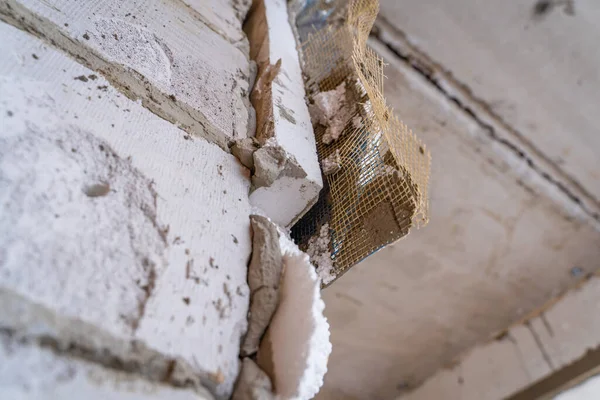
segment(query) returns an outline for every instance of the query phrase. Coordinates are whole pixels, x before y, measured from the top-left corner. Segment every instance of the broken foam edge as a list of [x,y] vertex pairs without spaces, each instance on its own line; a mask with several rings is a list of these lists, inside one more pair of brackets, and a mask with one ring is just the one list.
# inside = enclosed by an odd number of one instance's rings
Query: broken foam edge
[[311,399],[318,393],[323,384],[332,347],[329,337],[329,325],[323,313],[325,305],[321,297],[321,282],[307,254],[303,253],[284,233],[280,231],[279,242],[283,259],[284,268],[280,287],[280,302],[261,344],[258,356],[258,364],[271,377],[277,396],[286,399]]

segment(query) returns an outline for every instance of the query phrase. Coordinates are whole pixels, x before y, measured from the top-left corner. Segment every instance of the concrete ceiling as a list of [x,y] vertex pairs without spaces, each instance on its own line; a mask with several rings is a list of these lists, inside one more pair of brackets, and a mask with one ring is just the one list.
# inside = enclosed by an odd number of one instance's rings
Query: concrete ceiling
[[488,340],[575,284],[581,277],[600,268],[600,167],[596,153],[600,148],[600,114],[596,110],[600,101],[600,53],[596,42],[600,34],[600,4],[594,0],[581,0],[572,5],[536,6],[535,1],[419,0],[381,0],[380,18],[372,45],[387,61],[386,99],[400,117],[428,144],[433,156],[431,187],[431,220],[428,226],[376,254],[354,268],[324,292],[334,348],[325,385],[318,399],[392,399],[410,389],[475,345]]

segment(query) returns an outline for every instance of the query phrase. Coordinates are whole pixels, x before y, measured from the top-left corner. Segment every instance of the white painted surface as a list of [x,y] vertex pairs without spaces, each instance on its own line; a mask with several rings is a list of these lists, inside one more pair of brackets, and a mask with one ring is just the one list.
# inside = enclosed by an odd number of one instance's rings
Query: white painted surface
[[[410,68],[393,58],[380,46],[387,62],[385,87],[387,100],[404,122],[422,137],[432,154],[431,213],[429,225],[391,246],[380,251],[352,269],[323,293],[327,307],[325,313],[331,325],[333,351],[324,388],[316,399],[384,399],[393,398],[427,377],[479,342],[485,341],[576,282],[570,271],[576,266],[583,274],[599,269],[600,235],[570,208],[563,207],[543,191],[542,183],[500,146],[486,139],[481,127]],[[543,366],[535,365],[535,374],[544,374]]]
[[565,2],[558,2],[545,16],[535,17],[532,12],[537,1],[523,0],[507,2],[502,0],[488,1],[466,0],[457,1],[435,0],[422,1],[406,0],[381,0],[381,16],[406,34],[407,39],[467,87],[475,98],[481,99],[489,109],[517,131],[528,142],[537,148],[595,197],[596,207],[600,198],[600,176],[597,151],[600,147],[598,128],[600,121],[596,106],[600,101],[598,65],[600,65],[600,52],[596,51],[599,32],[600,4],[594,0],[574,0],[575,16],[563,12]]
[[295,41],[289,21],[285,0],[264,0],[268,30],[269,59],[272,65],[281,59],[281,68],[272,84],[272,91],[274,127],[274,139],[298,164],[307,175],[303,178],[281,177],[273,186],[260,188],[251,194],[251,203],[264,210],[277,224],[290,228],[316,201],[323,185],[312,124],[306,103],[304,85]]
[[[568,293],[554,305],[526,323],[513,326],[502,339],[478,346],[471,351],[458,363],[451,368],[441,370],[429,379],[423,386],[400,398],[404,400],[427,400],[440,397],[470,400],[497,400],[510,396],[563,367],[583,357],[589,349],[593,349],[600,345],[600,321],[593,316],[597,315],[600,302],[600,277],[594,276],[580,287]],[[585,396],[594,392],[594,380],[590,379],[587,383],[557,396],[555,400],[598,398]]]
[[[0,213],[0,287],[14,297],[46,309],[57,318],[80,322],[65,325],[64,332],[56,331],[53,324],[37,324],[35,314],[22,329],[28,335],[37,335],[36,329],[46,325],[44,334],[76,337],[77,323],[90,324],[92,333],[124,341],[135,339],[160,357],[177,359],[182,377],[199,377],[222,397],[230,394],[237,373],[240,336],[245,332],[248,295],[245,272],[251,248],[249,227],[248,172],[234,158],[214,145],[192,137],[120,94],[105,80],[31,36],[5,24],[0,24],[0,52],[5,55],[0,62],[0,162],[1,168]],[[91,198],[84,194],[85,187],[98,182],[109,183],[110,191],[104,196]],[[131,346],[124,346],[123,358],[130,357]],[[88,82],[75,78],[85,76]],[[11,318],[2,312],[0,318]]]
[[162,399],[179,400],[213,400],[212,396],[206,391],[195,392],[190,389],[183,389],[150,382],[129,374],[109,369],[64,355],[58,355],[49,350],[29,344],[23,344],[4,336],[0,340],[0,398],[14,400],[49,400],[72,399],[104,400],[158,400]]
[[165,118],[178,124],[189,132],[202,136],[226,149],[228,140],[246,137],[248,118],[247,106],[249,66],[248,55],[198,20],[180,0],[166,2],[158,0],[141,1],[87,0],[82,1],[66,0],[49,1],[26,0],[3,0],[0,4],[0,17],[28,30],[32,25],[37,34],[54,43],[118,85],[130,97],[142,99],[143,105]]

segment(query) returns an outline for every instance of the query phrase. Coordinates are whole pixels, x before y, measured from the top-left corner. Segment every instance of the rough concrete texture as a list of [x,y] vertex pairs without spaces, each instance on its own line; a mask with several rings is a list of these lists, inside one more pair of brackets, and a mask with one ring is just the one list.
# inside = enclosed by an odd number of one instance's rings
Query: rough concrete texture
[[490,138],[488,129],[458,107],[452,98],[445,97],[411,65],[398,59],[380,43],[372,42],[372,47],[383,56],[386,63],[386,99],[394,109],[399,110],[405,123],[421,135],[434,157],[431,174],[431,212],[429,226],[372,255],[323,291],[327,316],[331,324],[333,351],[325,384],[317,399],[356,399],[393,398],[420,382],[476,344],[487,340],[572,285],[577,279],[571,272],[573,268],[585,275],[598,269],[600,257],[600,235],[587,220],[579,218],[573,202],[558,204],[556,187],[541,179],[529,166],[527,160],[520,158],[498,141]]
[[[248,194],[250,184],[247,170],[232,156],[204,140],[197,140],[123,96],[103,78],[31,36],[5,24],[0,24],[0,52],[5,55],[0,61],[1,186],[0,195],[0,287],[7,298],[1,302],[0,325],[10,329],[18,326],[20,336],[35,337],[42,336],[64,343],[67,348],[80,349],[85,357],[103,363],[116,360],[137,370],[153,379],[166,379],[174,383],[201,382],[220,398],[229,397],[238,371],[239,342],[246,329],[248,304],[247,265],[251,249]],[[18,311],[23,307],[31,312]]]
[[234,392],[232,396],[232,400],[274,400],[275,397],[272,391],[272,384],[268,375],[258,367],[256,363],[249,358],[245,358],[242,362],[242,366]]
[[589,316],[597,315],[600,302],[600,277],[594,276],[556,302],[523,323],[512,327],[495,341],[475,347],[459,362],[447,369],[440,370],[420,387],[400,398],[408,400],[421,400],[437,398],[459,398],[467,400],[496,400],[508,397],[564,367],[584,356],[589,350],[597,348],[599,344],[600,321]]
[[168,398],[174,400],[212,400],[213,398],[207,391],[178,388],[155,382],[150,382],[132,374],[107,368],[66,355],[47,347],[40,347],[35,344],[18,340],[3,330],[0,334],[0,398],[14,400],[86,399],[93,400],[156,400]]
[[66,52],[113,83],[130,98],[141,99],[143,105],[162,117],[177,124],[186,131],[203,137],[226,149],[228,141],[246,136],[248,124],[248,90],[249,66],[248,55],[237,48],[196,18],[181,0],[165,2],[158,0],[141,1],[89,0],[80,1],[62,0],[51,3],[34,0],[1,0],[0,5],[0,18],[40,37]]
[[[303,173],[298,176],[281,175],[273,184],[255,190],[250,197],[252,205],[265,210],[274,222],[286,227],[293,225],[315,202],[322,187],[322,179],[316,151],[316,145],[309,113],[305,101],[304,85],[299,62],[296,42],[289,23],[285,0],[258,0],[251,11],[250,24],[246,27],[251,43],[251,57],[257,61],[259,72],[256,88],[262,91],[259,99],[252,98],[257,114],[257,137],[264,143],[271,138],[295,163]],[[279,64],[278,73],[271,79],[262,79],[271,85],[259,85],[262,74],[271,76],[271,66]]]
[[321,298],[320,281],[307,255],[299,250],[297,246],[282,233],[279,238],[284,265],[280,289],[280,303],[263,340],[257,357],[259,366],[269,375],[278,398],[304,400],[312,399],[316,395],[323,384],[323,378],[327,370],[328,359],[332,349],[329,339],[329,326],[323,312],[325,305]]
[[262,337],[277,307],[279,298],[279,290],[282,268],[282,258],[279,243],[279,235],[274,224],[263,216],[254,215],[250,216],[253,235],[252,257],[248,270],[248,285],[250,289],[250,304],[248,329],[241,348],[241,356],[247,356],[257,352]]

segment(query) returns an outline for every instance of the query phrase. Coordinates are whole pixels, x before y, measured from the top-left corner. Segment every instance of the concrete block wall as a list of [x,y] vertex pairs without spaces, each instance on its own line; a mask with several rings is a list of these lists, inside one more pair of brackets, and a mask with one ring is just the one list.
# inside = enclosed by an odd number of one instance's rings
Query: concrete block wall
[[[197,17],[203,9],[194,3],[177,0],[165,2],[159,0],[122,2],[113,0],[86,1],[63,0],[51,3],[32,0],[3,0],[0,5],[3,20],[43,38],[90,68],[99,72],[130,98],[141,100],[145,107],[162,117],[176,124],[189,133],[201,136],[226,149],[228,141],[248,136],[248,87],[249,67],[247,46],[236,46]],[[204,18],[209,20],[216,19],[222,9],[231,9],[233,4],[224,3]],[[237,33],[241,36],[241,21],[237,20]],[[245,12],[239,11],[241,18]]]
[[0,10],[0,180],[0,398],[53,398],[67,392],[81,397],[126,399],[149,398],[229,398],[239,370],[239,344],[246,329],[248,304],[247,265],[251,253],[249,173],[228,150],[230,141],[248,136],[250,64],[247,41],[240,27],[250,4],[243,1],[206,2],[190,0],[150,1],[62,1],[0,0]]

